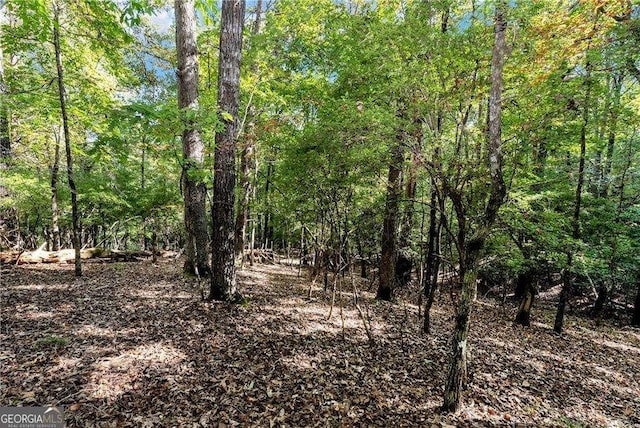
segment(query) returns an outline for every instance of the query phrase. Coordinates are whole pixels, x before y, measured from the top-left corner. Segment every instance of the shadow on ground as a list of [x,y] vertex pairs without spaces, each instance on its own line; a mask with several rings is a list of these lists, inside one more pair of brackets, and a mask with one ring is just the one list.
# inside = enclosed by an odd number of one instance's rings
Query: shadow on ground
[[[353,304],[353,289],[350,279],[340,286],[329,318],[332,297],[287,266],[262,264],[239,273],[239,283],[249,302],[244,306],[201,302],[198,287],[182,278],[179,262],[164,262],[157,265],[145,263],[86,263],[84,277],[74,279],[72,266],[54,265],[2,267],[0,402],[6,405],[63,405],[69,426],[431,426],[487,426],[519,423],[534,426],[632,426],[640,423],[640,338],[631,330],[575,325],[562,337],[553,336],[544,322],[527,329],[513,328],[508,315],[491,303],[478,304],[471,333],[470,383],[460,414],[440,417],[437,413],[445,373],[448,337],[452,327],[452,311],[445,302],[434,308],[432,337],[421,336],[415,306],[401,301],[394,304],[374,301],[371,293],[359,290],[359,302],[372,331],[373,343],[366,337],[362,317]],[[358,289],[367,287],[358,280]]]

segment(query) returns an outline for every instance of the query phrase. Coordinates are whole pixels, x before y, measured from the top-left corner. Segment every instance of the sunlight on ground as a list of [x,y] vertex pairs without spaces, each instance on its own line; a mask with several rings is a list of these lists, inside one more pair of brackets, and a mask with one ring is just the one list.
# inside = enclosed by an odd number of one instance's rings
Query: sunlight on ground
[[86,324],[79,327],[75,330],[75,334],[83,338],[89,336],[99,337],[104,338],[129,337],[133,337],[140,332],[136,329],[119,329],[116,331],[112,328],[108,328],[100,327],[90,324]]
[[48,369],[47,373],[52,376],[58,375],[62,372],[67,372],[71,371],[76,370],[81,362],[81,358],[59,357],[57,360],[57,364]]
[[[640,391],[638,388],[633,388],[622,386],[607,380],[591,377],[584,379],[583,384],[586,388],[591,390],[596,389],[603,391],[609,391],[613,390],[619,394],[632,396],[637,395]],[[621,376],[617,372],[615,378],[621,378]],[[625,382],[621,379],[620,382]]]
[[[319,332],[332,334],[336,335],[341,333],[343,328],[349,330],[349,334],[357,334],[360,339],[365,336],[363,324],[359,314],[355,309],[340,308],[339,304],[335,304],[330,319],[327,319],[329,312],[329,307],[324,304],[311,303],[298,298],[281,298],[276,305],[269,305],[264,307],[270,312],[278,314],[271,317],[273,319],[279,319],[285,314],[289,314],[293,313],[298,322],[292,325],[291,331],[298,334],[307,335]],[[381,328],[382,326],[376,323],[375,328]]]
[[625,428],[629,426],[615,417],[604,414],[585,403],[567,403],[566,407],[563,411],[568,418],[576,420],[584,420],[586,415],[587,420],[595,421],[602,426],[605,426],[609,428]]
[[632,352],[638,354],[640,354],[640,348],[635,347],[608,340],[600,340],[594,339],[594,342],[608,347],[626,352]]
[[177,367],[186,357],[182,352],[171,346],[157,343],[150,345],[143,345],[114,357],[104,359],[93,364],[94,369],[91,374],[89,382],[84,389],[92,398],[103,398],[112,400],[126,392],[138,388],[137,381],[141,381],[144,373],[148,369],[169,373],[175,373]]
[[[298,278],[297,271],[280,265],[257,265],[239,272],[239,287],[248,300],[247,305],[203,304],[193,281],[182,279],[180,263],[149,275],[145,265],[87,265],[87,275],[80,281],[73,281],[71,267],[65,274],[70,286],[57,284],[60,278],[34,274],[36,279],[14,276],[12,289],[18,290],[2,340],[12,352],[0,352],[0,366],[8,388],[0,388],[2,401],[28,405],[24,393],[25,385],[38,385],[28,392],[38,402],[73,393],[62,405],[77,402],[83,406],[74,413],[84,427],[99,418],[117,420],[127,414],[139,415],[121,426],[139,426],[148,421],[157,426],[190,426],[199,401],[211,404],[209,427],[217,421],[234,421],[240,426],[267,426],[275,420],[291,426],[308,426],[325,421],[332,426],[384,426],[385,422],[412,421],[413,426],[561,426],[635,426],[640,388],[637,382],[640,337],[635,330],[592,325],[591,321],[569,327],[561,337],[551,334],[552,313],[539,309],[533,329],[512,328],[512,313],[483,301],[474,315],[470,339],[471,384],[463,394],[463,408],[455,415],[437,416],[454,318],[452,304],[445,295],[432,307],[432,335],[417,335],[415,289],[402,289],[394,303],[375,301],[365,282],[359,282],[359,304],[372,329],[375,342],[369,345],[361,317],[354,304],[350,278],[337,290],[331,318],[332,284],[325,293],[321,281],[310,285],[307,271]],[[155,418],[173,412],[183,412],[178,424]]]
[[168,298],[175,299],[194,299],[195,293],[193,295],[186,292],[176,293],[169,293],[164,289],[156,289],[154,284],[154,288],[139,289],[131,291],[129,295],[136,298],[145,299],[164,299]]
[[286,357],[281,357],[280,359],[283,363],[288,365],[298,370],[310,370],[315,369],[316,365],[321,360],[316,356],[311,356],[305,353],[298,353],[298,354]]
[[17,305],[14,310],[22,319],[38,320],[59,317],[72,311],[73,309],[72,305],[68,304],[60,305],[54,308],[36,304],[30,304],[26,305]]
[[590,328],[578,327],[572,332],[572,335],[579,339],[587,339],[592,341],[597,344],[625,352],[630,352],[640,354],[640,347],[627,344],[621,342],[625,341],[631,338],[636,339],[640,341],[640,336],[632,331],[612,329],[611,331],[605,332],[598,330],[594,330]]
[[14,290],[38,291],[42,292],[43,291],[66,291],[73,287],[73,284],[52,284],[46,285],[35,283],[37,284],[20,285],[12,286],[11,289]]

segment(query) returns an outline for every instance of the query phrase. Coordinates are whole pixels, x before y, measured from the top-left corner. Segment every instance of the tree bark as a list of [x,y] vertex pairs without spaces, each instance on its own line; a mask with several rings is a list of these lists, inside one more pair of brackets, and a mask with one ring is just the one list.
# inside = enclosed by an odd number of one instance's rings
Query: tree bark
[[395,285],[396,275],[397,234],[399,201],[401,190],[401,178],[402,166],[404,159],[404,154],[402,148],[402,137],[399,137],[392,149],[392,157],[388,172],[387,191],[382,235],[380,269],[380,279],[376,297],[377,299],[389,301],[392,299],[393,291]]
[[52,220],[52,251],[59,251],[61,246],[60,237],[59,223],[58,200],[58,178],[59,172],[60,150],[60,136],[58,132],[55,132],[54,137],[54,158],[51,170],[51,198]]
[[602,174],[602,182],[600,195],[603,197],[607,197],[609,193],[610,183],[610,177],[615,146],[617,123],[620,105],[620,100],[622,88],[622,83],[624,78],[624,74],[613,77],[613,101],[611,107],[609,119],[607,145],[605,162]]
[[204,146],[200,134],[197,121],[194,117],[199,108],[198,97],[198,62],[196,38],[196,20],[194,4],[194,0],[175,0],[177,64],[178,102],[183,128],[182,137],[183,159],[183,170],[182,174],[184,205],[184,219],[187,244],[186,259],[184,269],[187,273],[196,274],[203,277],[208,276],[210,271],[208,260],[208,234],[206,216],[206,187],[202,175],[204,159]]
[[234,231],[235,163],[236,141],[240,84],[240,68],[242,49],[242,35],[244,20],[245,0],[222,0],[222,19],[220,39],[220,50],[218,84],[218,106],[220,116],[225,123],[224,131],[216,133],[216,142],[214,168],[214,193],[212,213],[214,223],[212,249],[212,275],[209,299],[229,301],[237,301],[242,297],[237,293],[234,251]]
[[[246,230],[249,217],[249,210],[250,198],[252,193],[251,178],[251,174],[254,168],[255,144],[255,125],[256,109],[253,103],[248,107],[248,122],[241,153],[241,161],[239,185],[241,193],[238,203],[238,207],[235,228],[235,255],[241,267],[243,266],[243,255],[246,237]],[[254,36],[258,34],[260,30],[262,5],[262,0],[258,0],[256,7],[256,16],[252,30]],[[258,72],[258,61],[253,64],[252,71],[254,74]]]
[[440,248],[440,236],[442,224],[445,219],[444,212],[444,203],[440,203],[441,214],[439,222],[437,218],[438,202],[435,178],[431,177],[431,189],[429,219],[429,228],[428,253],[423,276],[425,283],[425,287],[426,303],[424,313],[423,332],[430,335],[430,311],[434,302],[435,294],[437,288],[438,274],[440,266],[440,258],[439,254]]
[[[582,189],[584,184],[586,145],[586,135],[589,122],[589,108],[591,88],[591,64],[587,62],[586,69],[586,90],[583,110],[581,131],[580,138],[580,150],[578,172],[578,179],[576,187],[574,210],[572,220],[572,238],[576,240],[580,239],[580,216],[582,200]],[[573,286],[572,281],[573,254],[570,249],[567,253],[567,265],[563,273],[563,284],[560,295],[554,323],[554,332],[560,334],[562,331],[566,305]]]
[[269,196],[270,191],[271,179],[273,172],[274,167],[272,162],[268,162],[267,169],[265,184],[264,209],[264,221],[262,231],[262,248],[267,250],[269,242],[271,238],[271,227],[270,223],[271,219],[270,213]]
[[462,289],[456,315],[456,326],[454,330],[452,356],[445,385],[444,400],[442,410],[446,412],[452,412],[457,410],[461,401],[460,395],[467,378],[467,344],[473,295],[477,274],[474,269],[467,272],[459,271],[462,276]]
[[413,268],[413,261],[410,255],[411,234],[414,224],[414,219],[415,201],[417,186],[417,175],[420,164],[421,153],[422,149],[422,122],[419,118],[415,118],[413,122],[415,139],[413,149],[411,155],[411,161],[407,169],[405,188],[405,197],[406,201],[401,223],[400,231],[398,239],[398,247],[396,261],[395,274],[397,283],[404,286],[410,281]]
[[[502,120],[501,110],[506,26],[506,1],[502,0],[496,4],[494,27],[495,34],[491,65],[491,86],[489,100],[489,124],[488,159],[491,182],[490,194],[484,213],[481,226],[474,236],[463,244],[462,239],[465,235],[464,227],[459,233],[459,273],[462,280],[462,290],[457,310],[456,321],[452,344],[452,356],[447,375],[442,410],[446,412],[456,411],[460,405],[460,395],[463,385],[466,381],[466,363],[467,343],[472,303],[475,292],[477,273],[477,263],[487,237],[496,219],[506,193],[502,172],[501,131]],[[461,195],[454,192],[451,196],[457,213],[459,223],[465,224],[465,217]]]
[[518,276],[518,284],[517,286],[520,291],[520,296],[521,300],[519,308],[513,323],[525,326],[530,326],[530,313],[533,305],[535,294],[535,290],[533,286],[533,278],[531,270],[528,267],[527,270]]
[[81,256],[80,252],[81,246],[79,232],[79,214],[77,200],[77,191],[73,174],[73,166],[71,150],[71,143],[69,129],[69,124],[65,94],[64,78],[64,74],[61,51],[60,36],[59,30],[60,26],[58,5],[54,5],[54,11],[53,34],[57,76],[58,89],[65,145],[65,149],[67,165],[67,176],[71,194],[72,212],[72,238],[75,255],[75,267],[74,272],[77,277],[82,276]]
[[[9,166],[11,159],[11,141],[10,118],[9,110],[5,101],[0,104],[0,171],[6,170]],[[4,64],[2,44],[0,42],[0,97],[1,95],[4,99],[8,93],[7,86],[5,81]],[[2,16],[4,11],[4,6],[0,6],[0,16]],[[0,188],[0,197],[4,193]],[[0,37],[3,35],[0,29]]]

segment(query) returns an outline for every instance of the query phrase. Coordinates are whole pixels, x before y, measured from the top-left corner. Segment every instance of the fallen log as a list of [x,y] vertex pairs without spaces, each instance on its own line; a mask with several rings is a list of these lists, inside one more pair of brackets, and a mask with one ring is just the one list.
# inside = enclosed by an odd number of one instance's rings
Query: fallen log
[[[57,251],[47,251],[40,249],[37,250],[20,252],[16,251],[0,252],[0,263],[7,264],[26,264],[49,263],[62,263],[73,262],[75,259],[75,253],[73,249],[64,249]],[[103,248],[88,248],[80,250],[80,257],[84,260],[97,258],[104,259],[111,261],[140,261],[140,258],[145,258],[153,256],[150,251],[126,251],[102,249]]]
[[273,264],[276,262],[274,252],[269,249],[245,249],[244,254],[246,261],[250,261],[253,256],[253,261],[259,264]]

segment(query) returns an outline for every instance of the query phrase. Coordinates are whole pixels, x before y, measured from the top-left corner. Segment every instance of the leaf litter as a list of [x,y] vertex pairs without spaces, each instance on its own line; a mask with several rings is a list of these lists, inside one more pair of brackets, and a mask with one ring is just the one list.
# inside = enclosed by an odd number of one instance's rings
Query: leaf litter
[[183,278],[178,261],[156,263],[86,263],[84,277],[74,279],[72,265],[3,266],[1,295],[0,402],[10,406],[62,405],[69,427],[174,426],[179,427],[292,426],[343,427],[358,426],[559,426],[640,427],[640,331],[572,319],[562,337],[551,334],[552,309],[534,307],[534,322],[528,330],[512,326],[512,312],[487,299],[476,303],[470,334],[469,382],[458,414],[439,415],[453,321],[453,307],[443,295],[432,310],[432,336],[422,335],[415,305],[417,290],[403,289],[396,303],[376,302],[368,281],[358,278],[359,305],[354,304],[350,278],[339,286],[332,310],[332,292],[311,284],[304,272],[281,265],[256,265],[239,272],[239,283],[247,305],[201,302],[199,288]]

